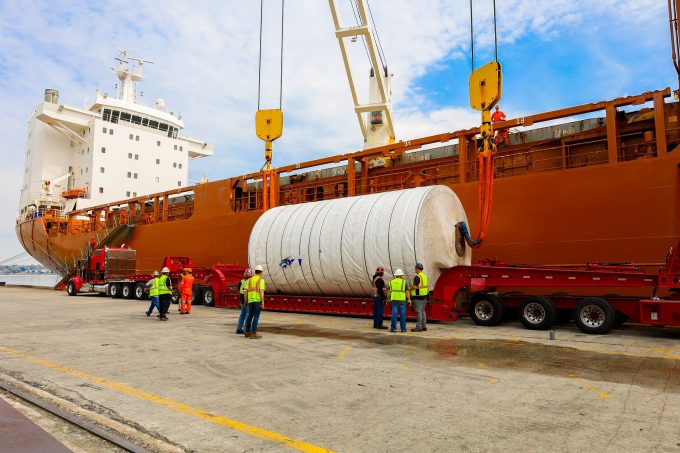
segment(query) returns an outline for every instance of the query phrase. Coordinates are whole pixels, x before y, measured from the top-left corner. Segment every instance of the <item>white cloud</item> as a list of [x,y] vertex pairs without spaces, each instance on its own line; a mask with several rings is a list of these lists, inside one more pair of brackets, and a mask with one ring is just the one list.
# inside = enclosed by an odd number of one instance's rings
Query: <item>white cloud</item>
[[[148,103],[161,96],[174,111],[182,111],[187,127],[185,133],[216,144],[216,156],[192,162],[191,180],[205,173],[213,180],[259,169],[264,145],[255,137],[253,122],[257,101],[257,77],[259,2],[234,0],[219,2],[146,1],[88,2],[58,1],[26,2],[18,1],[0,2],[0,76],[4,82],[0,89],[0,152],[6,165],[0,175],[0,203],[6,214],[0,228],[0,258],[14,254],[18,244],[12,249],[13,227],[24,154],[26,122],[33,107],[41,100],[44,88],[58,88],[62,102],[79,106],[99,87],[112,93],[114,77],[109,69],[118,48],[125,48],[133,55],[155,60],[155,64],[146,68],[147,81],[140,86]],[[274,145],[275,161],[281,164],[360,149],[362,144],[326,0],[299,0],[287,3],[284,57],[284,137]],[[405,139],[469,127],[478,122],[478,114],[463,106],[435,105],[417,85],[419,77],[448,62],[460,61],[462,71],[468,71],[469,15],[467,0],[372,0],[371,5],[393,77],[393,97],[397,137]],[[664,18],[658,1],[506,0],[498,3],[500,44],[507,49],[523,38],[552,40],[570,26],[594,30],[634,23],[640,26],[640,32]],[[263,109],[278,105],[279,1],[265,0],[266,8],[263,63]],[[480,56],[489,56],[493,39],[491,23],[491,0],[475,1],[476,46]],[[361,43],[349,44],[360,94],[366,93],[368,67]],[[352,14],[347,1],[339,0],[345,24],[351,25]],[[615,56],[605,62],[614,66]]]

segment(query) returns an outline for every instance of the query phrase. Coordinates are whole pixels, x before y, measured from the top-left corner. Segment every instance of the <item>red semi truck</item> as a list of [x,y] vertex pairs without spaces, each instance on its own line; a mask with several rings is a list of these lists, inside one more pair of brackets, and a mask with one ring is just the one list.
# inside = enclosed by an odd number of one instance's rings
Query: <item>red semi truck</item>
[[[153,278],[151,272],[139,272],[136,268],[136,250],[128,248],[101,248],[93,251],[88,258],[79,261],[75,276],[70,278],[66,286],[67,293],[72,296],[82,293],[97,293],[117,298],[122,298],[143,300],[147,298],[146,283]],[[169,270],[169,276],[173,285],[173,302],[179,302],[178,285],[184,268],[191,267],[194,278],[192,303],[200,303],[210,306],[214,305],[216,297],[221,298],[225,293],[234,292],[238,295],[238,285],[245,269],[241,266],[220,264],[210,267],[195,267],[191,258],[169,256],[164,258],[159,270],[166,266]]]

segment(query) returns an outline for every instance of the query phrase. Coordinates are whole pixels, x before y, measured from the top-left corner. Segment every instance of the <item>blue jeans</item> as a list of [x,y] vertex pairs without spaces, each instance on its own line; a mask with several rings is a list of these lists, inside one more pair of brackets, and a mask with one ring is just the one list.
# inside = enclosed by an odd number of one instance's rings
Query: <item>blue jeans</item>
[[246,323],[245,328],[245,333],[256,333],[260,314],[261,310],[261,302],[255,302],[251,303],[248,303],[248,310]]
[[237,333],[242,332],[243,332],[243,327],[246,320],[249,312],[248,309],[249,304],[242,301],[241,300],[240,307],[240,315],[238,320],[237,329]]
[[160,309],[159,300],[158,296],[152,296],[151,298],[151,302],[148,310],[146,313],[147,316],[150,316],[153,311],[154,306],[159,312],[160,314]]
[[373,296],[373,327],[376,328],[383,326],[384,310],[384,302],[381,297]]
[[396,331],[397,312],[399,312],[400,327],[402,332],[406,332],[406,303],[398,303],[392,302],[391,330],[392,331]]

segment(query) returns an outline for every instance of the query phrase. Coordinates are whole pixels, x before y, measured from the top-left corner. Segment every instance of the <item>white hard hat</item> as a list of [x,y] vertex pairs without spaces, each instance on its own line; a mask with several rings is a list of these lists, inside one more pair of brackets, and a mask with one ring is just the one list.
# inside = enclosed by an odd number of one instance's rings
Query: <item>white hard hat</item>
[[403,276],[404,274],[403,270],[401,269],[396,269],[394,273],[394,276]]
[[262,272],[263,270],[263,269],[262,265],[256,265],[254,268],[255,272],[256,271]]
[[168,273],[170,272],[168,267],[163,267],[161,271],[161,273]]

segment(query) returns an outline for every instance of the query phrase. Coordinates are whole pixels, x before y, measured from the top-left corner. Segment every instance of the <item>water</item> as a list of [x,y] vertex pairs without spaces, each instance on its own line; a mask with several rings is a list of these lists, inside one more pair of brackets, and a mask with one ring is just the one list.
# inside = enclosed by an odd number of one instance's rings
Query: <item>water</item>
[[0,282],[6,282],[7,285],[24,285],[44,287],[52,287],[61,280],[61,276],[54,274],[7,274],[5,275],[0,275]]

